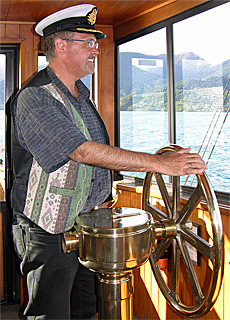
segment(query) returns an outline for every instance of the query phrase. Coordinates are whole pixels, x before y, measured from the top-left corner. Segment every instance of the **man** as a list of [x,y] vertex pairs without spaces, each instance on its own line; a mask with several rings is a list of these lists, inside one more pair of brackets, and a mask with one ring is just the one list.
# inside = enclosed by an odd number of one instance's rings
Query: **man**
[[79,264],[77,256],[74,252],[64,254],[62,248],[63,232],[70,230],[73,226],[76,216],[106,202],[111,199],[111,170],[134,171],[157,171],[168,175],[201,174],[207,167],[197,154],[189,154],[190,149],[184,149],[176,153],[162,156],[124,150],[109,145],[109,138],[104,123],[89,98],[89,92],[80,79],[94,72],[95,56],[99,53],[96,40],[106,36],[94,28],[97,10],[93,5],[79,5],[59,11],[41,21],[36,28],[37,33],[44,36],[43,50],[49,63],[48,67],[40,72],[22,88],[15,98],[12,104],[13,129],[12,136],[12,146],[15,180],[12,192],[12,204],[15,214],[13,233],[15,248],[21,260],[21,271],[26,276],[29,300],[24,315],[26,319],[89,319],[96,313],[96,300],[94,292],[94,273]]

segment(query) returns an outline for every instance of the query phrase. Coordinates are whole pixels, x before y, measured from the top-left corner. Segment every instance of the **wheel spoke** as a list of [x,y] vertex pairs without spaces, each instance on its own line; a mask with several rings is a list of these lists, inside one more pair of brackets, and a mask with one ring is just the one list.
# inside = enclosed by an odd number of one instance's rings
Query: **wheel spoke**
[[196,302],[196,303],[201,304],[204,298],[203,294],[201,290],[200,285],[195,272],[193,265],[188,252],[187,246],[183,243],[182,242],[180,237],[177,237],[177,243],[181,253],[186,270],[191,286]]
[[202,254],[212,261],[213,261],[213,246],[209,244],[209,243],[199,236],[190,231],[186,229],[185,229],[178,231],[181,235],[182,238],[195,248]]
[[155,250],[155,253],[156,261],[158,261],[168,248],[169,247],[171,243],[171,239],[162,239],[158,245],[157,246]]
[[172,270],[171,289],[171,294],[173,298],[177,301],[179,300],[179,264],[180,256],[178,248],[175,240],[173,240],[172,245],[171,255],[172,263]]
[[173,214],[172,218],[175,220],[177,219],[180,211],[180,177],[175,177],[171,178],[173,179]]
[[194,191],[191,196],[188,200],[185,205],[181,211],[180,215],[176,222],[178,224],[182,224],[186,222],[192,213],[195,209],[197,205],[200,201],[203,195],[200,185],[197,185],[196,189]]
[[164,181],[162,175],[158,173],[154,173],[159,189],[163,200],[168,214],[169,219],[170,218],[172,218],[172,203],[168,192]]
[[164,220],[167,219],[167,215],[152,205],[151,204],[147,204],[147,206],[146,211],[147,211],[152,214],[153,218],[158,221]]

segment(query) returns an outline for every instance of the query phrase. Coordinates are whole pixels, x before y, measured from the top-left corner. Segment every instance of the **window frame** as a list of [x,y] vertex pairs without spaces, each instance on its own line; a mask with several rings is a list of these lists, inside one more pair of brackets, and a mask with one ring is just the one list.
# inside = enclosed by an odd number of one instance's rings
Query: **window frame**
[[[229,0],[221,0],[217,2],[212,0],[193,8],[150,26],[128,35],[115,41],[115,113],[114,117],[115,123],[115,146],[120,147],[120,102],[119,63],[119,47],[120,45],[163,28],[166,28],[167,70],[167,85],[168,107],[168,144],[176,144],[176,118],[175,95],[174,59],[173,32],[173,27],[174,23],[181,21],[229,2]],[[114,171],[114,180],[121,180],[125,178],[133,182],[137,185],[142,185],[144,179],[122,175],[119,171]],[[214,191],[221,202],[229,204],[230,193]],[[180,186],[183,193],[191,194],[194,189],[193,187]],[[156,184],[154,181],[152,185]]]
[[13,214],[10,203],[10,194],[13,183],[13,169],[11,151],[11,125],[10,104],[19,88],[19,58],[20,44],[11,45],[1,44],[0,47],[0,53],[6,55],[5,82],[5,148],[5,200],[0,202],[3,220],[2,222],[3,242],[3,258],[2,262],[3,268],[3,301],[6,301],[10,303],[17,303],[20,298],[20,278],[16,269],[15,254],[12,253],[12,248],[9,236],[9,224],[13,217]]
[[5,44],[7,45],[1,44],[0,47],[0,53],[6,55],[5,83],[5,113],[6,117],[5,124],[5,200],[9,202],[10,193],[13,183],[13,172],[11,150],[11,121],[10,108],[10,104],[19,88],[19,54],[20,46],[19,44],[11,45]]

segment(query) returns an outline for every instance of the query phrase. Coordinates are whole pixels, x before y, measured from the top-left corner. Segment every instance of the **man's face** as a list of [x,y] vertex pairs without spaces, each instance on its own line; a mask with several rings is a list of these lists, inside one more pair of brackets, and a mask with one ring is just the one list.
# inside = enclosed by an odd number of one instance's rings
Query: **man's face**
[[94,44],[93,48],[90,48],[88,41],[93,40],[96,42],[96,38],[93,34],[79,33],[75,33],[74,37],[70,38],[73,40],[84,40],[82,41],[72,41],[66,40],[66,63],[70,72],[73,72],[77,78],[77,79],[82,78],[89,74],[93,74],[95,67],[95,56],[99,53]]

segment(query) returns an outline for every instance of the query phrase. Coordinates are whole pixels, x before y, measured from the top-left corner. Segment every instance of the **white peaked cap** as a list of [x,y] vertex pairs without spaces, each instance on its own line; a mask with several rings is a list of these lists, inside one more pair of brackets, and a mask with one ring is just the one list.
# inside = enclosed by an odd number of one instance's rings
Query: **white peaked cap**
[[94,34],[97,39],[102,39],[107,36],[100,31],[95,29],[94,25],[96,21],[97,9],[94,5],[88,4],[81,4],[83,5],[78,5],[67,8],[54,13],[45,18],[38,23],[35,29],[36,32],[41,36],[47,37],[49,35],[58,32],[67,30],[76,32],[85,33],[89,33]]

